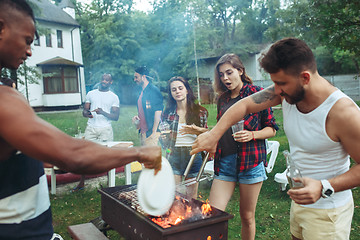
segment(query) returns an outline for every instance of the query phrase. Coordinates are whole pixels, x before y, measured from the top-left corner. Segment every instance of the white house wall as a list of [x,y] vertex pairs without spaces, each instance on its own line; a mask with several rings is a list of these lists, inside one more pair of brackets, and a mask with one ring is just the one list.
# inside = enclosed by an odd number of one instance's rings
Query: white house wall
[[[212,82],[214,79],[214,71],[215,63],[212,65],[214,65],[212,69],[211,70],[211,66],[209,70],[209,65],[205,64],[203,64],[203,60],[199,65],[198,63],[198,67],[199,77],[202,78],[207,78],[211,79]],[[196,77],[196,74],[194,70],[193,72],[195,75],[194,77]]]
[[[74,102],[78,102],[77,103],[81,101],[80,94],[74,93],[67,93],[63,94],[49,94],[43,95],[43,99],[44,105],[49,107],[64,106],[72,106]],[[61,95],[60,97],[58,96]]]
[[[263,79],[264,77],[261,71],[259,66],[258,59],[260,56],[260,54],[253,54],[246,58],[241,59],[246,70],[247,75],[253,79],[254,80]],[[211,79],[212,83],[214,80],[214,70],[217,60],[216,58],[209,60],[200,60],[198,63],[198,67],[199,77],[202,78],[207,78]],[[196,77],[196,74],[194,70],[193,73],[194,76],[190,76],[192,77]],[[195,66],[194,69],[195,71]]]
[[255,79],[257,74],[255,73],[257,72],[256,65],[256,60],[255,62],[256,55],[252,55],[245,59],[241,59],[245,68],[246,73],[251,79]]
[[[58,56],[78,63],[83,64],[80,37],[80,32],[78,27],[59,25],[61,24],[55,24],[42,22],[38,22],[37,25],[41,25],[42,28],[49,28],[52,30],[51,37],[52,47],[46,47],[46,40],[44,35],[40,35],[40,46],[32,45],[32,56],[27,60],[26,65],[35,67],[39,63]],[[80,70],[79,79],[80,86],[79,87],[80,93],[74,94],[78,96],[69,98],[68,94],[54,94],[54,97],[49,97],[44,95],[43,79],[39,80],[40,84],[31,84],[28,88],[30,105],[34,107],[43,106],[58,106],[79,105],[84,101],[86,92],[85,87],[84,70],[81,66]],[[63,48],[57,48],[57,41],[56,30],[61,30],[63,34]],[[19,86],[19,90],[25,94],[24,86]],[[42,68],[38,68],[40,73]],[[72,30],[72,36],[70,35]],[[73,46],[71,41],[71,40],[73,41]]]

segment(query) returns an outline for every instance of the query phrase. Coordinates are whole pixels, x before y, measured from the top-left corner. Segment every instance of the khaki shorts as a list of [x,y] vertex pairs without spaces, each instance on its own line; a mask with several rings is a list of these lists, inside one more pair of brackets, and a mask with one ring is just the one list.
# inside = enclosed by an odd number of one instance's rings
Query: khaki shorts
[[84,137],[87,140],[104,142],[109,141],[113,141],[113,131],[112,126],[105,127],[101,128],[96,128],[89,126],[87,126],[85,130]]
[[301,206],[292,201],[291,205],[290,214],[290,230],[292,235],[298,239],[313,240],[348,240],[350,236],[351,225],[354,208],[354,204],[352,199],[350,202],[343,206],[338,208],[330,209],[321,209],[309,208]]

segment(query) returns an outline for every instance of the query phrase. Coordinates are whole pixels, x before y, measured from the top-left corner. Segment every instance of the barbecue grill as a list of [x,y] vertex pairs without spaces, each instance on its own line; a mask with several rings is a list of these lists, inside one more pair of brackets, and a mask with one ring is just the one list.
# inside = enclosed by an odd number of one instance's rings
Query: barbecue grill
[[[136,185],[126,185],[100,189],[98,190],[101,195],[101,212],[103,220],[121,235],[127,239],[138,240],[179,240],[183,239],[190,240],[215,240],[219,239],[223,240],[228,239],[228,220],[234,217],[233,215],[212,207],[211,213],[204,218],[192,218],[182,221],[178,224],[165,227],[160,226],[153,221],[156,217],[145,214],[137,201]],[[198,200],[192,199],[191,204],[196,205],[200,208],[204,203]],[[176,195],[181,197],[179,194]]]

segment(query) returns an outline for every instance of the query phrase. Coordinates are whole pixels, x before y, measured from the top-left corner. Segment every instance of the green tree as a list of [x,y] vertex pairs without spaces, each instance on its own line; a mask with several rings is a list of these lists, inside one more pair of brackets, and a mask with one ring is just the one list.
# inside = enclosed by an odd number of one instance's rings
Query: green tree
[[[325,74],[348,73],[355,70],[354,61],[358,67],[358,52],[359,44],[357,44],[359,15],[358,5],[357,1],[313,0],[208,0],[204,1],[194,0],[163,0],[155,1],[153,11],[146,13],[131,10],[133,0],[95,0],[88,5],[77,4],[78,20],[82,27],[81,37],[87,83],[97,83],[104,72],[111,72],[119,81],[115,81],[115,88],[127,96],[134,91],[133,74],[134,68],[139,65],[145,65],[150,68],[155,82],[161,89],[165,91],[166,81],[174,75],[181,75],[185,77],[192,75],[195,56],[199,59],[210,57],[217,57],[227,52],[234,52],[244,57],[253,52],[257,52],[262,49],[264,45],[285,37],[296,37],[304,39],[313,48],[319,63],[319,69]],[[330,68],[333,63],[337,66]],[[345,34],[345,38],[338,37]]]
[[135,29],[132,27],[133,21],[131,17],[131,13],[132,0],[119,0],[115,1],[105,0],[96,0],[88,4],[77,4],[76,13],[77,11],[77,20],[81,26],[81,36],[83,55],[85,70],[85,76],[88,85],[98,83],[103,73],[111,73],[114,80],[113,89],[120,97],[123,103],[129,99],[134,97],[126,94],[126,86],[132,83],[132,78],[135,61],[136,50],[141,48],[136,38]]
[[337,50],[336,52],[342,51],[342,53],[337,57],[346,55],[352,59],[354,63],[358,73],[360,73],[360,44],[359,40],[360,32],[360,2],[357,0],[314,0],[310,2],[310,18],[308,18],[306,22],[310,27],[319,41],[324,45],[331,49]]
[[28,101],[29,101],[28,85],[31,84],[39,84],[39,79],[41,78],[41,74],[37,71],[36,67],[27,66],[25,62],[24,64],[20,65],[18,69],[16,70],[12,70],[5,68],[2,69],[0,76],[2,77],[6,77],[10,78],[15,82],[16,86],[20,85],[24,86],[24,90],[22,92]]
[[[334,74],[355,72],[359,73],[359,50],[360,46],[359,42],[360,30],[360,3],[356,0],[293,0],[291,1],[286,1],[286,8],[278,11],[275,14],[277,20],[275,25],[266,30],[265,34],[267,38],[273,41],[277,40],[283,37],[298,37],[305,40],[313,49],[317,48],[322,49],[315,52],[319,60],[319,68],[326,74]],[[337,66],[329,67],[331,62]]]

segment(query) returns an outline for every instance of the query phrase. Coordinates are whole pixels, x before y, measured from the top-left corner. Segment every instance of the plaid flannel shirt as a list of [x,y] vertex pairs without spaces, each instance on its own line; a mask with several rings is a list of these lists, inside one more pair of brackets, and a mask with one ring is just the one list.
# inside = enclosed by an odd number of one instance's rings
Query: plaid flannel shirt
[[[257,140],[253,140],[244,143],[236,142],[237,148],[237,168],[239,172],[245,171],[249,169],[254,168],[262,162],[267,166],[267,163],[266,156],[267,158],[265,140],[258,139]],[[271,107],[260,112],[249,114],[244,117],[244,130],[254,131],[258,131],[266,127],[271,127],[277,130],[279,129],[275,122],[275,120]],[[228,109],[230,103],[231,97],[230,90],[221,95],[218,101],[218,111],[217,120],[219,120],[225,112],[224,108]],[[232,104],[236,103],[239,100],[257,92],[263,89],[262,88],[251,84],[244,83],[244,85],[240,91],[240,93],[236,100]],[[222,147],[219,141],[215,155],[214,170],[218,176],[219,170],[219,161],[221,161],[221,156],[227,156],[227,154],[222,151],[223,145]],[[229,139],[228,141],[235,141],[231,135],[231,140]]]
[[[177,133],[179,120],[179,114],[178,116],[176,107],[172,109],[167,109],[163,112],[161,117],[161,121],[166,121],[170,126],[171,133],[170,134],[170,139],[162,139],[160,136],[160,142],[162,146],[166,151],[166,157],[168,160],[172,152],[176,142]],[[198,115],[199,117],[200,122],[200,126],[198,127],[208,128],[207,124],[208,112],[205,108],[201,107],[200,107]]]

